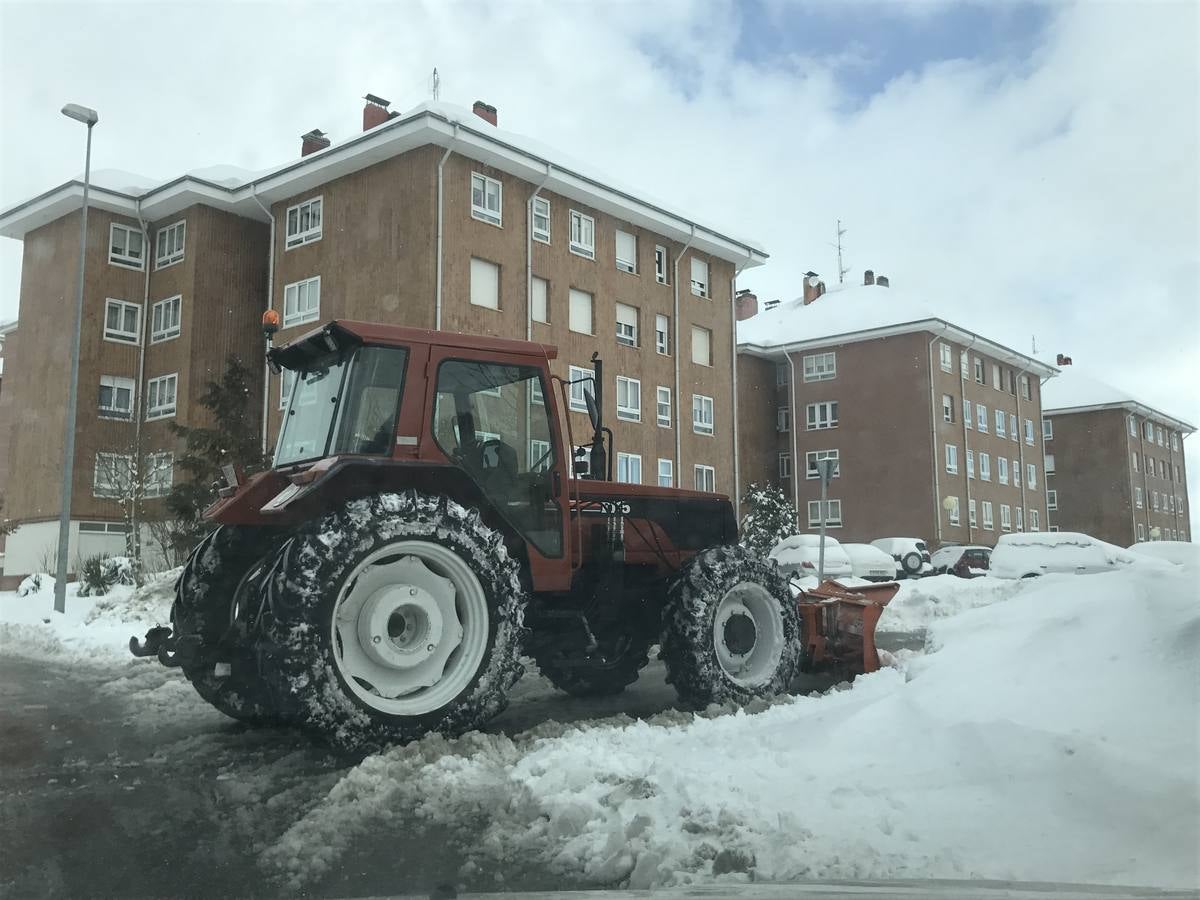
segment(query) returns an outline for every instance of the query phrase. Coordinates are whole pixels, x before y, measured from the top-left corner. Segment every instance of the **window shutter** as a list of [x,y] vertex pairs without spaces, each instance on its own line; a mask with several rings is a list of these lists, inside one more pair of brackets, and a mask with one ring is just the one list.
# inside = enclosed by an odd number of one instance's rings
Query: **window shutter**
[[637,312],[636,308],[618,302],[616,305],[616,321],[621,324],[636,328],[637,322]]
[[636,240],[634,235],[618,230],[615,235],[616,241],[616,260],[618,267],[631,271],[636,270]]
[[693,257],[691,260],[691,280],[707,286],[708,276],[708,267],[707,262]]
[[533,320],[541,322],[548,322],[548,282],[544,279],[534,277],[532,283],[532,306],[531,313]]
[[471,258],[471,277],[470,300],[471,304],[494,309],[499,309],[499,266],[481,259]]
[[693,326],[692,333],[692,362],[707,366],[711,364],[710,334],[708,330],[697,326]]
[[593,333],[592,324],[592,294],[571,288],[569,298],[569,330],[587,334]]

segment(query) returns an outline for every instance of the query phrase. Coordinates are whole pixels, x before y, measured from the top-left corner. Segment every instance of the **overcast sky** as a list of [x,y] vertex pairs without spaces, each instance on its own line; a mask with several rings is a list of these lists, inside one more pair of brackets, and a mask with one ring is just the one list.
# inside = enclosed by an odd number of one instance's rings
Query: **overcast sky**
[[[511,1],[493,5],[429,3],[316,5],[0,3],[0,207],[7,207],[82,172],[83,129],[57,112],[69,100],[98,109],[93,164],[163,178],[221,162],[259,170],[298,156],[300,134],[318,126],[336,141],[360,130],[363,93],[375,92],[402,110],[429,98],[429,73],[439,68],[443,100],[469,106],[478,97],[498,107],[501,127],[533,136],[714,226],[764,243],[772,260],[740,281],[766,299],[799,294],[799,274],[810,268],[835,282],[834,221],[843,219],[849,280],[869,267],[940,301],[945,317],[1028,352],[1034,337],[1043,356],[1066,351],[1078,365],[1175,415],[1200,424],[1200,194],[1197,181],[1200,29],[1195,2],[952,4],[947,2],[541,3]],[[0,321],[18,314],[19,243],[0,238]],[[1200,476],[1195,438],[1189,441],[1192,477]]]

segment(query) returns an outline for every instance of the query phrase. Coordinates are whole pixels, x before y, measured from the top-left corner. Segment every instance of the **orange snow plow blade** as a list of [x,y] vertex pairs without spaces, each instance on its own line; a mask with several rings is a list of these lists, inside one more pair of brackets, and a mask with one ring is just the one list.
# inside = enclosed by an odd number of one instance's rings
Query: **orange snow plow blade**
[[802,618],[805,652],[804,671],[834,670],[848,678],[876,671],[881,667],[875,640],[875,629],[883,610],[899,590],[899,583],[891,582],[848,588],[833,580],[827,580],[814,588],[801,591],[797,599],[798,610]]

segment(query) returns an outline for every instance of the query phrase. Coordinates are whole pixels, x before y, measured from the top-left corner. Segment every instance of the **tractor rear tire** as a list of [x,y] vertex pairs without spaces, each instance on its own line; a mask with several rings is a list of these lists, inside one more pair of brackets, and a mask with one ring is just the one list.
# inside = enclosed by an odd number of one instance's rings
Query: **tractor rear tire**
[[509,691],[524,671],[519,661],[527,596],[520,584],[518,562],[509,556],[501,534],[482,522],[478,513],[447,498],[409,490],[353,500],[300,529],[286,548],[269,584],[270,634],[278,649],[275,661],[284,703],[297,709],[300,724],[346,750],[363,750],[416,739],[432,731],[454,736],[481,726],[506,708]]
[[729,702],[741,705],[758,698],[785,692],[800,667],[803,652],[800,617],[785,579],[773,567],[743,547],[719,547],[699,553],[684,568],[669,591],[660,656],[666,664],[668,681],[673,684],[682,703],[694,709]]
[[[176,584],[176,598],[171,611],[172,627],[177,638],[198,637],[201,650],[211,649],[226,635],[231,623],[234,596],[243,578],[253,567],[270,560],[278,549],[278,534],[263,528],[230,526],[226,525],[209,534],[193,551]],[[261,679],[254,647],[248,643],[232,648],[229,674],[218,676],[212,663],[182,663],[181,670],[201,697],[224,714],[240,721],[255,725],[276,724],[281,718],[266,684]]]
[[544,650],[533,654],[541,673],[558,689],[572,696],[580,698],[598,698],[618,695],[638,679],[640,672],[648,663],[651,640],[634,637],[626,650],[612,666],[607,668],[593,668],[573,666],[565,666],[555,662],[555,657]]

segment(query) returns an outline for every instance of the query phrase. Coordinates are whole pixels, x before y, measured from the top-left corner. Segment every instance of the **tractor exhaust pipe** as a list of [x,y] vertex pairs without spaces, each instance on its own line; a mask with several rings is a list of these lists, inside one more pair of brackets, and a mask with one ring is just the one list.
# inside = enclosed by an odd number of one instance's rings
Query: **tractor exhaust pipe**
[[593,402],[589,406],[589,413],[593,429],[590,463],[593,478],[612,481],[611,465],[609,459],[610,453],[605,449],[604,438],[606,432],[609,437],[609,451],[612,444],[612,432],[603,426],[603,392],[604,388],[603,363],[597,352],[592,353],[591,360],[594,372],[593,388],[595,393]]

